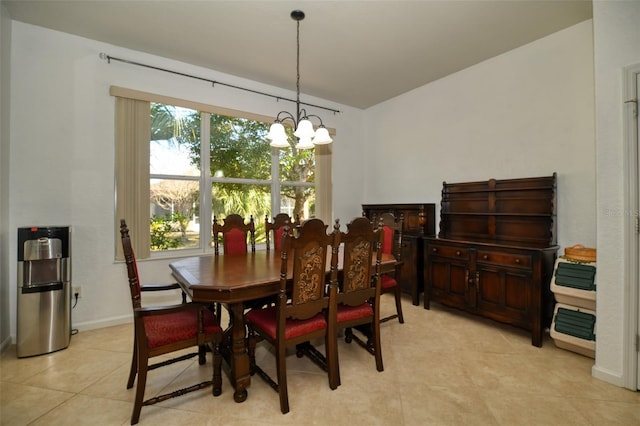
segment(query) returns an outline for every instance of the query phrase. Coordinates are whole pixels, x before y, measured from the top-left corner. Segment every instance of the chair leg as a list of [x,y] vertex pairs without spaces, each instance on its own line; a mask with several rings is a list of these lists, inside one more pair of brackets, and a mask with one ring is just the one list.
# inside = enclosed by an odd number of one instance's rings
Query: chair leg
[[396,309],[398,317],[399,323],[404,323],[404,322],[401,303],[401,289],[399,285],[395,287],[395,297]]
[[337,345],[338,337],[336,332],[331,333],[327,332],[325,339],[325,343],[327,364],[329,383],[330,389],[334,390],[341,384],[340,380],[339,361],[339,357]]
[[278,345],[276,352],[276,356],[278,383],[278,389],[280,401],[281,411],[284,415],[290,411],[289,406],[287,385],[286,362],[286,348],[282,345]]
[[198,361],[199,365],[203,365],[206,364],[206,345],[199,345],[198,348]]
[[218,321],[219,326],[220,324],[222,311],[222,307],[221,303],[216,303],[215,306],[215,315]]
[[136,341],[135,340],[135,335],[134,337],[133,352],[131,365],[130,372],[127,384],[127,389],[131,389],[133,386],[135,379],[137,371],[137,360],[138,358]]
[[375,320],[371,327],[373,344],[377,371],[381,372],[384,370],[383,365],[383,361],[381,351],[381,341],[380,332],[379,321],[375,322]]
[[255,375],[256,369],[255,354],[256,342],[256,338],[255,331],[250,326],[248,331],[247,346],[247,352],[249,359],[249,372],[251,376]]
[[140,415],[141,409],[143,403],[146,384],[148,361],[147,356],[143,357],[139,352],[137,365],[138,375],[135,399],[134,402],[134,406],[131,419],[131,424],[133,425],[138,423]]
[[345,342],[347,343],[351,343],[353,339],[353,333],[352,328],[346,328],[345,331]]
[[213,396],[219,396],[222,392],[222,378],[221,373],[222,357],[220,349],[221,344],[220,341],[214,340],[213,345],[213,391],[212,389]]

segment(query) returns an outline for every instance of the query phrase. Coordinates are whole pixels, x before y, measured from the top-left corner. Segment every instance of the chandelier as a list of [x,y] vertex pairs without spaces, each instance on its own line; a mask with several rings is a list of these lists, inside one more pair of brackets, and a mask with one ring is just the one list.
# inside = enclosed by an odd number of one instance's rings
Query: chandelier
[[[298,149],[310,149],[318,145],[331,143],[332,139],[319,116],[311,114],[307,114],[305,109],[300,109],[300,21],[304,19],[305,15],[303,11],[297,10],[293,10],[290,15],[292,19],[296,21],[297,27],[297,70],[296,93],[296,116],[287,111],[282,111],[277,114],[276,119],[272,125],[266,138],[270,140],[271,147],[284,148],[291,146],[283,124],[284,121],[289,120],[293,123],[294,135],[298,140],[294,147]],[[309,119],[312,117],[318,119],[320,124],[315,132],[313,125]]]

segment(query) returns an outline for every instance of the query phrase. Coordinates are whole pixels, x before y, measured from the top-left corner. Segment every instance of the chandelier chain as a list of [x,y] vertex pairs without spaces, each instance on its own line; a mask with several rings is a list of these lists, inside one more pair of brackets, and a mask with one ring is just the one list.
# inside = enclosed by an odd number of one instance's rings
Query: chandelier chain
[[300,26],[300,20],[297,20],[297,37],[296,41],[297,47],[296,57],[297,63],[297,67],[296,71],[297,71],[296,91],[297,97],[296,95],[297,103],[297,119],[300,120],[300,30],[299,32]]

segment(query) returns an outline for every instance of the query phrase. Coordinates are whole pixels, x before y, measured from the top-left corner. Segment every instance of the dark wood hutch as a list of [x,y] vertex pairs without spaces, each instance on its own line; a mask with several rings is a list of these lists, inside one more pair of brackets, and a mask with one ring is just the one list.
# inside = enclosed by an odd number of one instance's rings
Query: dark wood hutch
[[424,237],[424,308],[429,309],[431,300],[531,331],[533,345],[541,347],[544,327],[550,325],[553,308],[553,299],[550,290],[550,281],[558,248],[556,244],[556,173],[551,176],[529,178],[457,183],[443,183],[439,230],[438,237]]
[[398,281],[403,291],[411,295],[413,305],[419,305],[419,294],[424,291],[423,276],[423,253],[422,236],[435,236],[435,204],[420,203],[420,204],[362,204],[363,214],[373,221],[383,213],[393,213],[395,217],[403,219],[401,254],[403,262],[398,271]]

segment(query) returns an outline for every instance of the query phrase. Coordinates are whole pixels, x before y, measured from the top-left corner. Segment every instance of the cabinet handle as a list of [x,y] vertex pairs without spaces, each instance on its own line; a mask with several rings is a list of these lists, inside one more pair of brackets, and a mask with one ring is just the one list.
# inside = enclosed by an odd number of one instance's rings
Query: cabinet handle
[[456,255],[459,256],[461,255],[461,253],[458,249],[458,251],[456,251]]
[[434,247],[432,248],[432,252],[434,252],[434,253],[438,251],[438,249]]
[[483,258],[484,260],[488,260],[489,256],[488,255],[484,255]]
[[522,263],[521,262],[520,259],[515,259],[515,263],[518,264]]
[[480,285],[479,286],[480,278],[480,273],[478,270],[476,273],[476,285],[475,283],[476,288],[476,292],[479,293],[479,289]]

